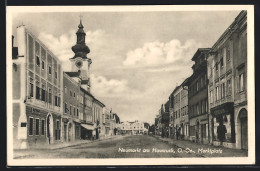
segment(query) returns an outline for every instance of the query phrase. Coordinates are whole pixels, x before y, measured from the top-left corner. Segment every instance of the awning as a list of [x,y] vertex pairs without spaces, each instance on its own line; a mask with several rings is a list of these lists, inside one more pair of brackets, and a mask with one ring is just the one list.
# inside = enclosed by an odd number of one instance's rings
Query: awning
[[81,124],[81,126],[88,130],[94,130],[95,129],[94,126],[86,124]]

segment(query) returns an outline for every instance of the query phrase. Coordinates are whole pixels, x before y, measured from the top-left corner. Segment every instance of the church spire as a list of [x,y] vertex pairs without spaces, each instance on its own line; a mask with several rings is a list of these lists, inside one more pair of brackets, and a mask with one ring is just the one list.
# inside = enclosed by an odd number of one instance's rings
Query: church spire
[[83,16],[80,16],[80,24],[78,26],[78,31],[76,32],[77,38],[76,46],[75,44],[72,48],[72,50],[75,54],[73,58],[72,59],[79,57],[83,59],[87,59],[87,55],[90,51],[88,47],[85,43],[85,39],[86,33],[85,34],[83,27],[84,29],[83,23],[82,25],[82,21],[81,17]]

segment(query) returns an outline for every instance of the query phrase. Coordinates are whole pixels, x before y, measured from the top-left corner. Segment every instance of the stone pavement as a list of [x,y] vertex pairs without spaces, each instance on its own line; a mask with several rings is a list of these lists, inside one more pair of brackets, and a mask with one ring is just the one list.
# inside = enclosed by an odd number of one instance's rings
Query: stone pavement
[[197,156],[202,157],[247,157],[248,155],[248,150],[232,149],[221,146],[215,146],[207,144],[200,144],[196,143],[186,140],[177,140],[169,138],[163,138],[159,136],[155,136],[155,138],[160,139],[160,140],[169,144],[171,144],[178,148],[182,148],[184,150],[190,149],[196,152]]

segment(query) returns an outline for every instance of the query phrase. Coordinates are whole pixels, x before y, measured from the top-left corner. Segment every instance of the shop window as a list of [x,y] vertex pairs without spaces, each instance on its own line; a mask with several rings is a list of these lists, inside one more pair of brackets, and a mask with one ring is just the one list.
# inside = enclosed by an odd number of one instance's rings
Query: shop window
[[34,126],[36,126],[36,130],[35,134],[38,135],[39,135],[39,132],[40,128],[38,127],[40,127],[39,123],[39,119],[38,118],[34,121],[36,121],[36,125]]
[[33,135],[33,118],[30,117],[29,120],[29,135]]
[[41,135],[44,135],[45,125],[45,120],[42,120],[41,129]]
[[55,140],[60,140],[60,122],[58,119],[56,122],[55,138]]

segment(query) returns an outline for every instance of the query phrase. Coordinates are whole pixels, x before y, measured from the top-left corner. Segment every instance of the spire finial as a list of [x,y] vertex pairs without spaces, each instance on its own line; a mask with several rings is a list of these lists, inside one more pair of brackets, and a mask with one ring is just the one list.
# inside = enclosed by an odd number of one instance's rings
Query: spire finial
[[84,17],[80,14],[79,18],[80,16],[80,23],[78,27],[81,28],[83,28],[82,21],[82,17]]
[[79,18],[80,16],[80,23],[82,21],[82,17],[84,17],[80,14]]

